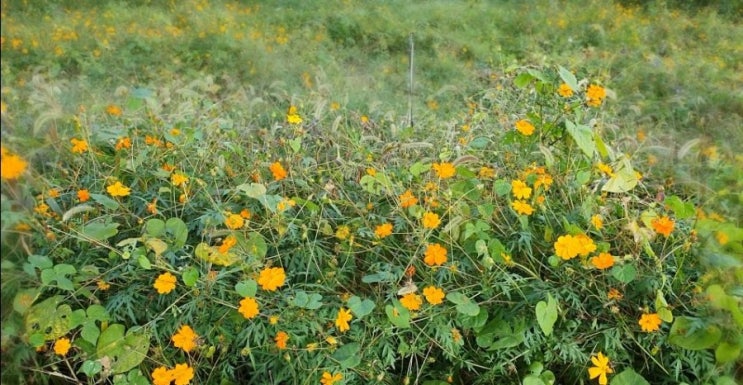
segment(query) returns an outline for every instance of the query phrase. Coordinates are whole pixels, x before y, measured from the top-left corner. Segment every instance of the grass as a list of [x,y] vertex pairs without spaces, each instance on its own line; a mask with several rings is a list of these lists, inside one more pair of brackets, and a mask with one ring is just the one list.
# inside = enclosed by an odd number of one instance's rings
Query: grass
[[[3,286],[3,382],[148,384],[163,376],[168,383],[423,383],[593,383],[588,367],[602,367],[598,352],[609,357],[611,383],[697,383],[721,385],[740,381],[743,317],[740,313],[743,163],[737,149],[743,148],[743,35],[741,2],[570,2],[425,2],[281,1],[247,4],[226,1],[33,2],[2,0]],[[410,37],[415,43],[413,95],[409,95]],[[606,92],[592,107],[588,85]],[[575,83],[572,96],[557,94],[560,83]],[[254,299],[261,309],[252,317],[245,299]],[[176,342],[184,324],[196,331]],[[431,290],[442,290],[442,302],[429,298]],[[160,281],[170,274],[176,281],[173,288]],[[415,125],[408,119],[410,99]],[[657,327],[640,319],[658,319]]]

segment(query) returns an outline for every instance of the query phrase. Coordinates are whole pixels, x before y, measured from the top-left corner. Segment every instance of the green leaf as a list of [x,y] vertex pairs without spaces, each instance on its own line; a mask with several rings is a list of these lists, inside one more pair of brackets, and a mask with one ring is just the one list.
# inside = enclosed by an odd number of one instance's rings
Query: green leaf
[[565,83],[576,93],[579,89],[577,80],[574,74],[565,68],[559,65],[559,75],[563,81]]
[[410,328],[410,315],[409,311],[405,308],[395,299],[394,305],[385,305],[385,311],[391,323],[395,326],[402,329]]
[[92,222],[87,224],[82,227],[81,231],[83,235],[95,241],[101,242],[116,235],[119,231],[117,229],[119,225],[118,223],[110,223]]
[[298,307],[311,310],[315,310],[320,308],[324,304],[321,302],[322,298],[321,294],[316,293],[308,294],[302,290],[297,290],[295,293],[295,297],[291,300],[291,304]]
[[140,255],[138,258],[138,263],[140,266],[141,267],[146,270],[150,270],[151,268],[151,263],[149,259],[148,259],[146,255]]
[[192,266],[191,266],[184,271],[182,275],[182,279],[185,285],[189,287],[193,287],[196,283],[198,281],[199,275],[199,271],[196,267]]
[[535,309],[537,321],[545,336],[548,336],[552,334],[553,328],[558,316],[557,311],[557,303],[552,296],[548,292],[548,302],[541,301],[537,304]]
[[124,335],[125,325],[117,324],[113,324],[100,334],[96,348],[97,357],[100,359],[107,357],[112,360],[111,369],[114,374],[123,373],[133,368],[141,363],[147,356],[147,352],[149,349],[149,336],[144,332],[131,329]]
[[239,282],[235,286],[235,290],[240,296],[245,297],[254,297],[257,292],[257,282],[251,279]]
[[426,164],[419,162],[417,162],[410,166],[409,170],[411,174],[415,177],[417,177],[422,174],[428,172],[431,168],[431,164]]
[[344,345],[339,348],[333,353],[331,357],[339,362],[343,368],[349,368],[357,366],[361,361],[361,356],[359,353],[361,346],[358,342],[353,342]]
[[723,342],[718,345],[715,351],[715,358],[718,363],[723,364],[736,361],[741,355],[741,347],[739,344],[735,344],[727,342]]
[[83,326],[81,330],[81,335],[84,340],[89,342],[95,344],[100,334],[100,330],[94,322],[86,322]]
[[248,197],[256,199],[264,195],[268,191],[265,185],[257,183],[250,183],[248,184],[242,184],[237,186],[236,189],[244,192]]
[[639,180],[635,171],[630,167],[623,167],[616,171],[615,171],[613,176],[603,185],[602,190],[603,191],[615,193],[623,193],[631,190],[638,184]]
[[89,377],[93,377],[96,374],[100,373],[102,369],[102,365],[100,361],[94,360],[85,360],[81,366],[80,372],[84,374]]
[[346,302],[349,308],[358,319],[361,319],[372,312],[376,304],[371,300],[367,299],[362,300],[357,296],[353,296]]
[[119,203],[115,200],[105,195],[99,194],[90,194],[90,197],[96,202],[102,205],[106,208],[110,210],[115,210],[119,208]]
[[632,369],[629,368],[616,375],[611,378],[610,385],[650,385],[646,379]]
[[32,305],[38,297],[40,293],[40,288],[31,288],[19,291],[15,296],[13,302],[13,309],[19,313],[24,314]]
[[49,341],[58,339],[68,333],[72,328],[70,321],[73,312],[70,306],[63,303],[63,296],[53,296],[31,307],[26,314],[25,323],[25,329],[28,333],[32,331],[39,331],[45,341]]
[[268,247],[265,240],[261,234],[256,232],[251,232],[247,234],[245,241],[244,247],[248,253],[258,258],[264,258],[268,250]]
[[681,316],[676,318],[669,333],[668,341],[687,350],[702,350],[707,349],[715,345],[722,338],[722,332],[718,326],[714,325],[705,325],[698,321],[688,317]]
[[546,385],[540,377],[536,375],[532,374],[525,376],[522,382],[522,385]]
[[460,313],[473,317],[478,315],[480,312],[480,308],[478,304],[473,302],[466,302],[468,303],[464,303],[456,305],[456,310]]
[[446,294],[446,299],[456,304],[461,304],[468,303],[471,301],[470,300],[467,296],[460,292],[450,292]]
[[156,238],[160,237],[164,234],[165,230],[165,222],[160,219],[155,218],[145,221],[145,233],[151,237]]
[[290,146],[294,153],[298,153],[301,148],[302,137],[296,137],[288,141]]
[[631,282],[635,279],[637,275],[637,271],[633,264],[627,264],[620,266],[614,266],[611,271],[612,276],[616,279],[625,284]]
[[596,153],[596,145],[593,138],[593,133],[590,127],[585,125],[576,124],[568,120],[565,120],[567,131],[574,140],[578,146],[589,159],[592,159]]
[[382,271],[377,273],[366,275],[362,277],[362,282],[366,283],[370,283],[391,282],[397,280],[396,276],[390,272],[386,271]]
[[97,304],[93,304],[87,308],[87,318],[94,320],[103,321],[107,321],[111,318],[105,307]]
[[510,193],[511,189],[511,184],[508,180],[504,179],[499,179],[494,182],[494,186],[493,187],[496,194],[497,195],[502,197],[507,195]]
[[526,72],[524,72],[520,74],[514,79],[514,85],[519,88],[523,88],[527,86],[534,78],[533,76]]
[[187,241],[188,235],[188,228],[184,221],[179,218],[169,218],[165,224],[165,229],[174,239],[173,245],[177,249],[183,248]]
[[690,218],[695,215],[695,208],[693,203],[689,202],[683,202],[677,195],[673,195],[665,198],[664,205],[669,207],[673,210],[674,214],[677,219],[685,219]]

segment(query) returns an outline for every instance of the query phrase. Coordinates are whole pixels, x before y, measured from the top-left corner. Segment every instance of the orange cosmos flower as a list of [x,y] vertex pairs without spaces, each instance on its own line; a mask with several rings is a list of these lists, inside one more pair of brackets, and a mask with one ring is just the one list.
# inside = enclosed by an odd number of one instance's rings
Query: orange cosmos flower
[[171,292],[171,291],[175,289],[177,280],[176,277],[169,272],[167,272],[158,276],[158,277],[153,285],[153,287],[157,290],[159,294],[167,294]]
[[287,171],[283,168],[282,164],[278,162],[275,162],[269,166],[269,169],[273,175],[275,181],[279,181],[286,178],[287,176]]
[[418,199],[412,194],[411,190],[404,191],[406,192],[399,196],[400,204],[402,208],[407,208],[415,205],[418,203]]
[[88,190],[86,189],[82,189],[77,191],[77,197],[80,202],[85,202],[89,200],[90,198],[90,194]]
[[238,214],[233,214],[229,212],[227,212],[225,222],[224,222],[226,226],[230,229],[234,230],[242,228],[244,225],[244,218]]
[[422,292],[427,302],[433,305],[437,305],[442,303],[445,296],[443,289],[433,286],[429,286],[424,288]]
[[391,223],[385,223],[375,227],[374,234],[379,238],[384,238],[392,234],[393,226]]
[[115,105],[111,104],[106,107],[106,113],[112,116],[118,116],[122,115],[122,109],[119,107]]
[[338,373],[332,374],[326,371],[322,373],[322,376],[320,382],[323,385],[335,385],[336,382],[341,381],[343,377],[341,373]]
[[439,244],[435,243],[428,245],[424,254],[424,262],[429,266],[439,266],[444,264],[447,260],[447,249]]
[[526,136],[529,136],[533,134],[535,130],[535,127],[528,121],[523,119],[516,122],[515,125],[516,130],[520,132],[522,134]]
[[656,232],[665,236],[666,237],[670,236],[670,235],[673,230],[675,226],[675,222],[667,216],[663,216],[663,217],[655,219],[651,221],[651,225]]
[[571,87],[565,83],[563,83],[559,86],[558,90],[558,94],[563,97],[569,97],[573,95],[573,91]]
[[283,331],[279,331],[276,335],[274,339],[277,347],[278,349],[282,350],[287,348],[287,343],[289,339],[289,335],[285,332]]
[[643,313],[638,323],[641,327],[641,330],[645,332],[650,332],[659,331],[662,321],[657,313]]
[[260,272],[259,277],[257,282],[263,290],[272,291],[276,291],[278,287],[282,286],[284,283],[286,278],[284,269],[281,267],[277,267],[273,268],[265,268]]
[[54,348],[55,355],[56,354],[62,356],[66,356],[68,353],[72,345],[71,346],[71,341],[67,338],[63,337],[55,341]]
[[432,168],[436,174],[440,179],[447,179],[452,177],[456,174],[456,170],[453,164],[448,162],[444,162],[440,163],[433,163]]
[[423,302],[421,296],[414,293],[409,293],[400,298],[400,302],[402,306],[411,311],[419,310]]
[[511,203],[513,210],[522,215],[528,215],[526,216],[533,214],[534,210],[534,209],[530,204],[523,200],[516,200]]
[[440,225],[441,221],[438,215],[438,214],[430,212],[425,212],[422,218],[422,224],[424,228],[429,229],[434,229],[436,228]]
[[608,253],[604,252],[590,259],[590,263],[596,268],[602,270],[610,268],[614,265],[614,257]]
[[88,150],[88,144],[86,140],[82,139],[73,138],[69,141],[72,143],[72,147],[71,151],[74,153],[82,153]]
[[0,161],[0,178],[3,180],[14,180],[19,178],[25,171],[27,167],[28,163],[24,159],[17,155],[8,153],[3,147],[2,155]]
[[182,325],[177,332],[177,333],[172,336],[172,340],[176,348],[180,348],[187,353],[193,350],[197,346],[197,342],[198,336],[190,326],[186,325]]
[[255,317],[259,314],[259,306],[255,298],[250,297],[246,297],[241,300],[239,304],[238,312],[243,315],[243,317],[247,319],[251,319]]

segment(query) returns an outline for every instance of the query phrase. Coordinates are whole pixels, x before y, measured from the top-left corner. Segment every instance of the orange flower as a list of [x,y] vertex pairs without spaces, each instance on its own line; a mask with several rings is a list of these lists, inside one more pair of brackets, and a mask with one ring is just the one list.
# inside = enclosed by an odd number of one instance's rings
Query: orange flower
[[60,192],[56,189],[52,189],[47,192],[47,193],[49,197],[53,198],[57,198],[60,196]]
[[272,291],[276,291],[278,287],[283,285],[286,277],[284,269],[281,267],[276,267],[274,268],[265,268],[260,272],[259,277],[257,282],[263,290]]
[[88,190],[86,189],[82,189],[77,191],[77,197],[80,202],[85,202],[89,200],[90,198],[90,194]]
[[645,332],[651,332],[658,331],[662,322],[660,318],[657,313],[643,313],[638,323],[641,327],[641,330]]
[[112,116],[118,116],[122,115],[122,109],[119,107],[115,105],[111,104],[106,107],[106,113],[107,113]]
[[73,138],[69,141],[73,144],[71,151],[74,153],[82,153],[88,150],[88,144],[86,140],[82,139]]
[[170,385],[173,379],[172,372],[165,367],[161,366],[153,370],[151,374],[153,382],[153,385]]
[[179,329],[176,334],[172,336],[172,340],[176,348],[180,348],[187,353],[193,350],[197,346],[197,342],[198,336],[190,326],[186,325],[182,325]]
[[400,298],[400,302],[402,306],[411,311],[419,310],[423,302],[421,296],[414,293],[409,293]]
[[153,215],[157,214],[157,204],[156,206],[157,201],[157,197],[155,197],[152,202],[151,202],[146,205],[146,211],[151,214]]
[[279,181],[286,178],[287,177],[287,173],[285,169],[283,168],[282,164],[278,162],[275,162],[269,166],[269,169],[273,175],[275,181]]
[[675,222],[667,216],[663,216],[663,217],[655,219],[651,221],[651,225],[656,232],[665,236],[666,237],[670,236],[670,235],[673,230],[675,226]]
[[432,266],[439,266],[444,264],[447,260],[447,249],[439,244],[435,243],[433,244],[429,244],[424,254],[424,261],[427,265]]
[[289,335],[285,332],[283,331],[279,331],[276,335],[274,339],[277,347],[278,349],[282,350],[287,348],[287,343],[289,339]]
[[565,236],[560,236],[554,244],[555,254],[562,259],[567,260],[571,259],[577,256],[581,250],[579,241],[575,237],[571,235],[563,235]]
[[320,383],[323,385],[333,385],[337,382],[342,380],[343,377],[341,373],[338,373],[332,374],[326,371],[322,373],[322,377]]
[[532,135],[535,129],[535,127],[528,121],[523,119],[516,122],[515,125],[516,130],[520,132],[522,134],[526,136],[528,136]]
[[239,304],[238,312],[242,314],[244,318],[249,319],[256,317],[259,313],[259,306],[255,298],[250,297],[246,297],[241,300]]
[[408,189],[406,192],[399,196],[400,204],[402,208],[407,208],[415,205],[418,203],[418,199],[412,194],[411,190]]
[[353,318],[350,310],[341,307],[338,312],[335,322],[336,326],[340,332],[344,332],[351,329],[348,322]]
[[614,257],[608,253],[604,252],[590,259],[590,263],[596,268],[602,270],[610,268],[614,265]]
[[17,155],[8,153],[3,147],[2,155],[0,161],[0,178],[3,180],[14,180],[19,178],[25,171],[27,167],[28,163],[24,159]]
[[615,288],[611,288],[607,294],[607,298],[610,300],[620,300],[623,298],[623,294],[618,290]]
[[159,294],[167,294],[171,292],[171,291],[175,289],[177,280],[176,277],[169,272],[167,272],[158,276],[153,286],[157,290]]
[[584,234],[580,234],[575,237],[579,247],[579,251],[578,251],[580,255],[586,257],[591,253],[596,250],[597,247],[591,238]]
[[441,163],[433,163],[432,167],[436,174],[440,179],[447,179],[452,177],[456,174],[456,170],[453,164],[448,162],[443,162]]
[[374,234],[379,238],[384,238],[392,234],[393,226],[391,223],[385,223],[375,227]]
[[121,137],[123,138],[119,138],[115,146],[115,150],[120,150],[124,148],[128,149],[131,148],[132,144],[131,143],[131,139],[128,137]]
[[587,104],[593,107],[597,107],[601,105],[606,96],[606,90],[602,87],[594,84],[588,86],[586,93]]
[[423,214],[422,220],[422,224],[424,228],[429,229],[434,229],[438,227],[440,225],[441,221],[437,213],[427,212]]
[[426,299],[426,301],[433,305],[437,305],[442,303],[445,296],[443,289],[433,286],[429,286],[424,288],[422,292]]
[[227,212],[225,221],[225,225],[230,229],[235,230],[242,228],[244,225],[244,218],[238,214],[233,214],[229,212]]
[[194,370],[188,364],[184,363],[185,364],[178,364],[170,371],[175,385],[185,385],[189,384],[191,380],[194,376]]
[[231,248],[237,244],[237,238],[233,235],[229,235],[224,239],[222,243],[219,247],[218,249],[219,253],[224,254],[228,253]]

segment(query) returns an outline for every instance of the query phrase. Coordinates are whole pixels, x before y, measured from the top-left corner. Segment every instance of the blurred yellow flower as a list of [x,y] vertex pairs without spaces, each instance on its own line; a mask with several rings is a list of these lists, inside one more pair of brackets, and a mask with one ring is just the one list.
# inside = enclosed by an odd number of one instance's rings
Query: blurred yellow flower
[[280,317],[276,315],[273,315],[269,317],[269,324],[274,325],[278,324]]
[[335,322],[336,326],[340,332],[344,332],[351,329],[348,322],[353,318],[350,310],[341,307],[338,312]]
[[334,236],[340,240],[345,240],[350,234],[350,229],[347,225],[342,225],[337,228],[337,229]]
[[88,150],[88,144],[86,140],[82,139],[73,138],[69,140],[72,145],[72,147],[71,151],[74,153],[82,153]]
[[623,294],[617,289],[616,288],[612,288],[608,291],[607,296],[607,298],[610,300],[620,300],[623,298]]
[[169,272],[164,272],[166,273],[160,274],[153,285],[159,294],[167,294],[171,292],[171,291],[175,289],[177,280],[176,277]]
[[404,191],[406,192],[399,196],[400,204],[402,208],[407,208],[415,205],[418,203],[418,199],[412,194],[411,190]]
[[326,371],[322,373],[322,376],[320,382],[323,385],[333,385],[337,382],[342,380],[343,377],[341,373],[338,373],[332,374]]
[[413,293],[409,293],[400,298],[400,302],[402,306],[411,311],[419,310],[421,306],[423,301],[420,295]]
[[593,107],[597,107],[601,105],[606,96],[606,90],[602,87],[594,84],[588,86],[586,93],[587,104]]
[[241,300],[239,304],[238,312],[243,315],[243,317],[247,319],[251,319],[255,317],[259,314],[259,306],[255,298],[250,297],[246,297]]
[[433,243],[428,245],[424,253],[424,262],[429,266],[439,266],[444,264],[447,260],[447,249],[437,243]]
[[565,260],[571,259],[577,256],[581,250],[581,246],[579,241],[574,236],[570,235],[563,235],[558,238],[554,245],[555,252],[557,256]]
[[222,242],[218,249],[218,252],[222,254],[227,254],[231,248],[237,244],[237,238],[233,235],[228,235]]
[[185,184],[189,181],[189,179],[186,175],[176,172],[171,175],[171,183],[175,186],[181,186]]
[[391,223],[385,223],[375,227],[374,234],[379,238],[384,238],[392,234],[393,226]]
[[8,153],[3,147],[2,155],[0,161],[0,178],[3,180],[14,180],[19,178],[25,171],[28,165],[26,161],[18,155]]
[[238,214],[234,214],[230,212],[227,212],[224,224],[230,229],[234,230],[239,229],[243,227],[245,222],[244,218]]
[[478,172],[478,176],[483,179],[493,178],[496,174],[495,169],[486,166],[482,166]]
[[275,267],[271,268],[265,268],[259,273],[259,277],[257,281],[263,290],[272,291],[276,291],[280,286],[284,285],[285,279],[286,277],[284,269],[281,267]]
[[524,200],[516,200],[511,203],[512,208],[515,212],[521,215],[528,215],[526,216],[533,214],[534,210],[534,208],[528,203]]
[[431,166],[438,178],[443,179],[447,179],[453,177],[456,173],[456,169],[452,163],[446,162],[440,163],[435,163]]
[[115,105],[111,104],[106,107],[106,113],[112,116],[118,116],[122,115],[122,109],[119,107]]
[[659,331],[662,321],[657,313],[643,313],[638,323],[641,326],[641,330],[645,332],[650,332]]
[[598,214],[596,214],[591,217],[591,222],[594,227],[598,230],[601,230],[603,227],[603,221],[602,217]]
[[523,119],[516,122],[515,125],[516,130],[520,132],[522,134],[526,136],[530,136],[534,133],[535,127],[528,121]]
[[131,191],[131,189],[123,185],[120,181],[116,181],[114,184],[107,187],[107,192],[113,197],[124,197],[130,195]]
[[571,87],[565,83],[563,83],[559,86],[558,90],[558,94],[563,97],[569,97],[573,95],[573,91]]
[[71,341],[67,338],[63,337],[55,341],[54,346],[54,350],[55,354],[62,356],[63,356],[67,355],[72,345],[71,346]]
[[96,283],[97,287],[102,291],[107,291],[111,286],[110,284],[102,280],[98,280]]
[[171,339],[175,347],[181,349],[187,353],[193,350],[197,346],[197,342],[198,336],[190,326],[186,325],[182,325],[179,329],[176,334],[173,335]]
[[526,185],[526,183],[520,180],[512,180],[511,184],[512,188],[511,192],[515,198],[522,199],[528,199],[531,195],[532,189]]
[[582,256],[587,256],[591,253],[596,250],[597,247],[591,238],[584,234],[580,234],[574,237],[578,244],[578,253]]
[[437,305],[442,303],[445,296],[443,289],[433,286],[429,286],[424,288],[422,292],[427,302],[433,305]]
[[422,224],[424,228],[429,229],[434,229],[438,227],[440,225],[441,221],[437,213],[427,212],[423,214],[422,220]]
[[115,148],[117,151],[122,149],[124,148],[128,149],[132,147],[131,139],[128,137],[123,137],[118,139]]
[[286,118],[288,123],[293,124],[298,124],[302,123],[302,119],[300,115],[297,113],[297,109],[296,107],[292,105],[288,109]]

